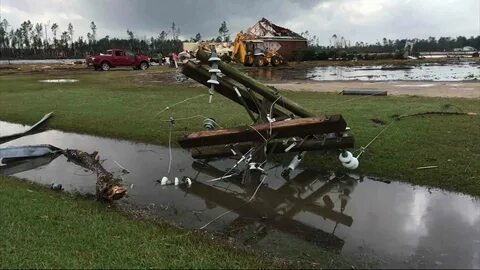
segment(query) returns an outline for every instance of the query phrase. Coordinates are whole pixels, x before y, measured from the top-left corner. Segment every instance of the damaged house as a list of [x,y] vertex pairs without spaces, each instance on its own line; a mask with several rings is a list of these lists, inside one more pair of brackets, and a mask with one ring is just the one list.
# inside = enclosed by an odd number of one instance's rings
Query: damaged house
[[272,23],[266,18],[263,18],[250,27],[245,30],[245,34],[251,35],[265,42],[265,47],[271,48],[278,52],[287,59],[291,57],[293,51],[298,50],[302,50],[307,48],[307,39],[289,29],[282,27]]

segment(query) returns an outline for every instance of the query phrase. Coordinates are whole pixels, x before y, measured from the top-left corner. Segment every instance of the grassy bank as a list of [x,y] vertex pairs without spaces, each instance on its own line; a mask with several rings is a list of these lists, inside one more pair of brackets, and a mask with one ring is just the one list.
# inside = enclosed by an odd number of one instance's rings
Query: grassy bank
[[89,200],[64,193],[55,193],[46,188],[13,178],[0,176],[0,203],[1,207],[0,230],[0,268],[124,268],[235,268],[255,268],[280,267],[285,265],[277,261],[267,260],[253,254],[234,249],[221,242],[213,240],[209,237],[177,229],[169,225],[134,219],[121,214],[105,205]]
[[[10,75],[0,77],[0,119],[31,124],[45,113],[54,110],[56,114],[50,126],[58,129],[154,143],[167,143],[169,131],[167,119],[172,116],[178,119],[173,132],[173,138],[201,129],[203,117],[213,117],[225,128],[248,123],[248,117],[242,108],[218,95],[214,95],[213,104],[208,104],[206,96],[197,97],[207,89],[186,84],[174,84],[173,73],[167,76],[152,69],[148,73],[127,71],[67,73],[45,73],[26,76]],[[359,172],[472,194],[480,196],[480,116],[427,116],[409,118],[393,123],[362,156]],[[330,114],[339,113],[343,114],[356,137],[358,147],[365,145],[392,121],[391,115],[429,111],[451,110],[478,111],[479,100],[454,98],[394,97],[354,97],[317,93],[284,92],[284,94],[306,108],[319,114],[326,113]],[[335,155],[323,154],[308,154],[305,165],[326,169],[341,170]],[[65,84],[38,83],[38,79],[63,77],[79,79],[79,83]],[[164,108],[191,97],[197,98],[162,112]],[[423,166],[439,166],[433,169],[416,170]],[[385,125],[375,124],[372,119],[384,120]]]

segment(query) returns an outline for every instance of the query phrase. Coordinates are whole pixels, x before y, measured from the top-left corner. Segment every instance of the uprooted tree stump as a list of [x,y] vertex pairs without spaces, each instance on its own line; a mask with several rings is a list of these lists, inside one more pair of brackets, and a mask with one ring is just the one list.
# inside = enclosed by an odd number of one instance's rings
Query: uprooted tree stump
[[98,152],[94,152],[90,154],[79,150],[68,149],[62,150],[62,154],[66,156],[68,160],[82,167],[92,171],[96,173],[97,177],[96,190],[96,194],[97,198],[102,200],[111,201],[120,199],[126,195],[127,189],[123,187],[120,183],[121,179],[115,178],[112,173],[109,172],[100,164]]

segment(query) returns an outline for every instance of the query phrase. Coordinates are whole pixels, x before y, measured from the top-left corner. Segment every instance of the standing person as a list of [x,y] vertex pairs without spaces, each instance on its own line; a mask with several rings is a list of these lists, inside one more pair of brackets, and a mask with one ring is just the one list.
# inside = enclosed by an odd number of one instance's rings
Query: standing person
[[161,67],[162,63],[162,60],[163,56],[161,52],[159,52],[157,53],[158,61],[158,62]]
[[175,68],[178,68],[178,63],[177,65],[178,57],[178,56],[176,52],[173,52],[172,54],[172,58]]

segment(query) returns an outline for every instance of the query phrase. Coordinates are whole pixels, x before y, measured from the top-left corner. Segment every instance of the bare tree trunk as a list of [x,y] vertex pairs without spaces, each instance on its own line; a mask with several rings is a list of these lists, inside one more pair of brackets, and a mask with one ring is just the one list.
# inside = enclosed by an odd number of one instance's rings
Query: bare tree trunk
[[94,152],[91,154],[78,150],[67,149],[62,151],[62,152],[68,159],[78,165],[94,172],[95,172],[97,176],[96,191],[97,198],[102,200],[111,201],[120,199],[126,195],[127,190],[120,183],[120,179],[114,177],[112,173],[108,172],[101,164],[100,165],[98,152]]

